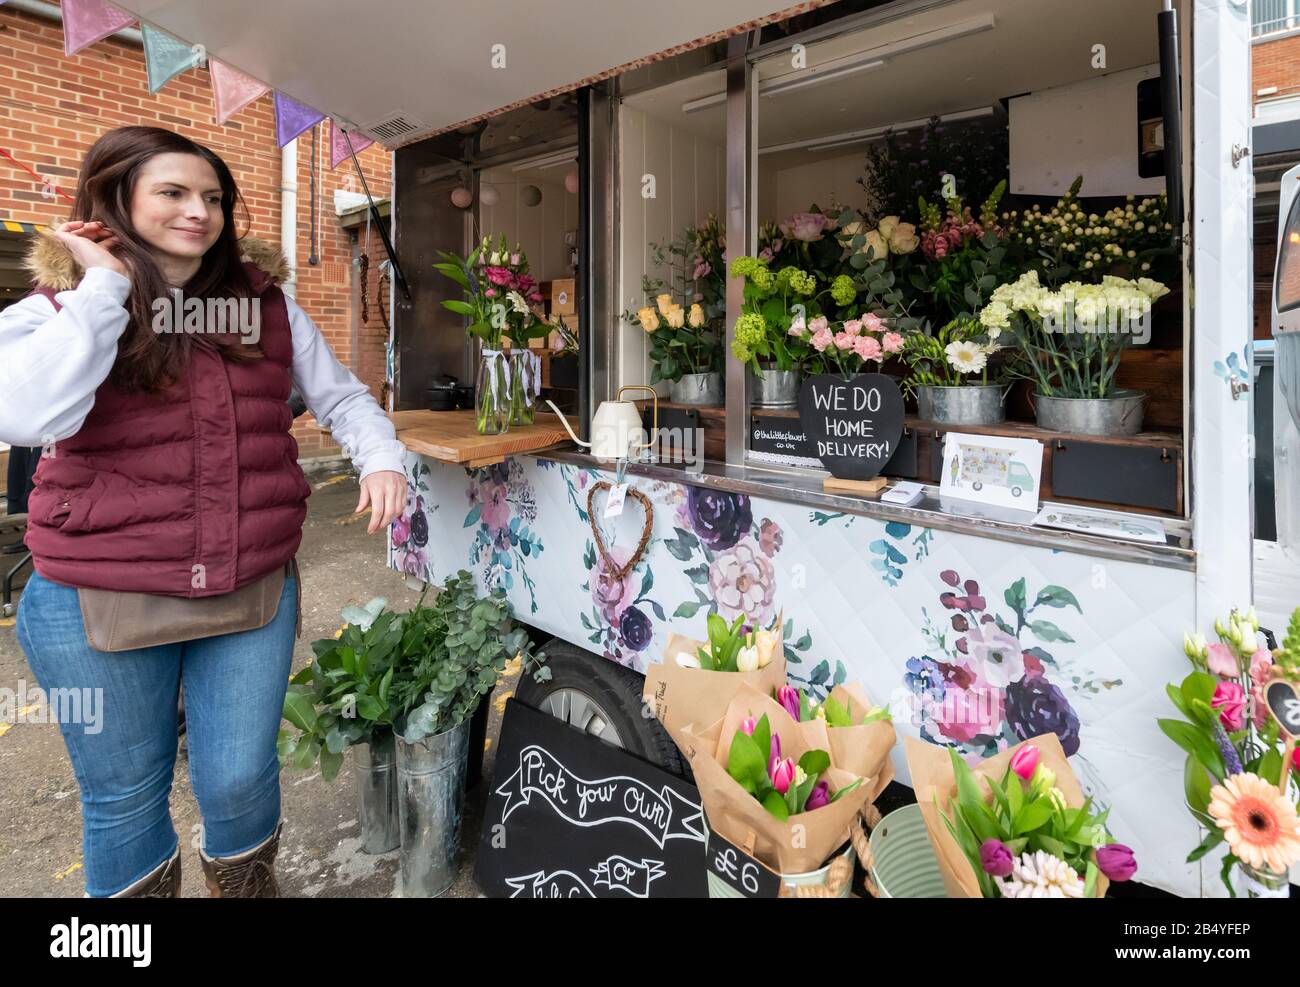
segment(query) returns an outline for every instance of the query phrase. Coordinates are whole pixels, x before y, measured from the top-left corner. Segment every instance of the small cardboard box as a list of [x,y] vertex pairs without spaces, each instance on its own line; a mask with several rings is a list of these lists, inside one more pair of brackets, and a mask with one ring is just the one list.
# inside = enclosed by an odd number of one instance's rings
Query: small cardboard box
[[551,282],[551,315],[572,315],[576,313],[575,282],[574,278],[556,279]]

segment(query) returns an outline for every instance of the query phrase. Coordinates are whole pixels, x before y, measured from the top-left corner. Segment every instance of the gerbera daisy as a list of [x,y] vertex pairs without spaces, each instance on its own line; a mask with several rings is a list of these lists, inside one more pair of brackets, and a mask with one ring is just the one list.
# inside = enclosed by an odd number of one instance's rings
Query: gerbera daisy
[[1276,787],[1253,773],[1231,775],[1222,785],[1217,785],[1212,789],[1208,812],[1223,831],[1232,853],[1249,866],[1282,874],[1293,864],[1300,861],[1300,821],[1294,808]]
[[987,362],[987,355],[978,343],[968,340],[949,343],[945,348],[948,363],[961,374],[975,373],[984,370]]

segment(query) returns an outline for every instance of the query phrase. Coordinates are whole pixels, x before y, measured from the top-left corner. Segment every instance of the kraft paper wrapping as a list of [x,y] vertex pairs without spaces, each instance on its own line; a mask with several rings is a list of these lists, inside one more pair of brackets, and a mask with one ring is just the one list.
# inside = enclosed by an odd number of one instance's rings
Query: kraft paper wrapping
[[[982,898],[975,869],[940,816],[940,809],[951,818],[949,802],[956,797],[956,784],[948,748],[908,737],[904,737],[905,754],[915,793],[950,898]],[[1039,751],[1039,763],[1051,769],[1056,775],[1056,787],[1060,789],[1069,808],[1077,808],[1083,805],[1085,798],[1056,734],[1048,733],[1025,741],[973,767],[972,771],[989,801],[993,798],[984,779],[991,777],[1000,780],[1005,773],[1013,756],[1025,744],[1035,744]],[[1095,888],[1096,898],[1104,897],[1109,881],[1099,873]]]
[[[790,875],[818,869],[849,839],[851,824],[870,796],[866,781],[850,793],[822,808],[793,815],[783,822],[771,815],[727,773],[726,765],[732,739],[744,717],[767,715],[773,734],[781,738],[783,756],[797,760],[809,749],[825,749],[826,726],[821,721],[799,724],[768,693],[742,683],[720,719],[706,729],[689,726],[683,729],[688,755],[711,829],[777,872]],[[833,765],[822,775],[834,792],[856,781],[860,777]]]
[[[869,724],[846,727],[828,727],[829,752],[833,765],[868,779],[869,801],[873,802],[894,777],[894,770],[889,756],[897,738],[893,723],[888,720],[879,720]],[[850,710],[854,719],[862,718],[873,706],[866,692],[855,682],[836,686],[829,695]]]
[[676,655],[683,651],[693,655],[706,643],[673,633],[667,643],[663,662],[650,666],[646,671],[643,699],[683,753],[689,758],[684,730],[690,725],[697,732],[703,731],[723,717],[729,704],[741,686],[747,683],[767,696],[786,681],[786,661],[782,647],[768,665],[753,672],[724,672],[680,667],[676,662]]

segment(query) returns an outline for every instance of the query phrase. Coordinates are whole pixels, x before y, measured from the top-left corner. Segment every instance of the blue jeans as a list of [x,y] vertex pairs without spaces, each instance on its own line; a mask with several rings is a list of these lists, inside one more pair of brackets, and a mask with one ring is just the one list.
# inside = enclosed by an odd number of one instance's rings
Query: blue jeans
[[252,848],[271,836],[280,817],[279,769],[276,742],[293,654],[296,618],[295,579],[288,577],[274,618],[261,629],[112,653],[94,650],[87,641],[76,590],[33,575],[24,589],[16,620],[17,636],[42,690],[73,689],[97,704],[98,716],[59,723],[80,789],[83,819],[83,857],[87,892],[94,897],[111,895],[131,885],[170,858],[179,844],[168,807],[178,746],[178,704],[180,685],[184,683],[190,778],[203,820],[203,848],[209,856],[231,856]]

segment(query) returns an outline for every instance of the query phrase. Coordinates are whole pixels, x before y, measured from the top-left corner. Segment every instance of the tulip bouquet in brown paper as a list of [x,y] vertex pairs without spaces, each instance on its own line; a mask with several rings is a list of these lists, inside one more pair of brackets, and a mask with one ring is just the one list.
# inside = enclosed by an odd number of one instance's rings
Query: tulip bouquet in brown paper
[[807,872],[823,866],[829,856],[849,838],[851,824],[869,798],[868,779],[835,765],[827,748],[824,722],[800,723],[766,693],[743,683],[727,706],[724,717],[706,729],[689,726],[683,729],[685,745],[710,828],[775,871],[786,874]]
[[905,737],[905,752],[913,786],[949,897],[1104,897],[1111,877],[1126,879],[1137,869],[1127,848],[1111,842],[1104,823],[1109,811],[1095,812],[1090,798],[1085,798],[1056,735],[1045,734],[1026,741],[971,768],[955,749]]
[[794,718],[804,724],[822,724],[825,729],[825,744],[834,765],[868,779],[869,801],[873,801],[895,776],[889,756],[896,741],[896,734],[889,711],[871,703],[865,691],[856,682],[837,685],[821,703],[810,698],[800,689],[785,684],[773,691],[772,696]]
[[670,635],[662,662],[651,666],[646,673],[643,698],[675,742],[685,753],[684,728],[692,725],[698,733],[721,719],[740,685],[748,683],[766,695],[786,681],[786,663],[782,638],[782,615],[778,616],[772,628],[742,633],[742,617],[729,626],[717,613],[708,617],[709,641],[701,641],[676,634]]

